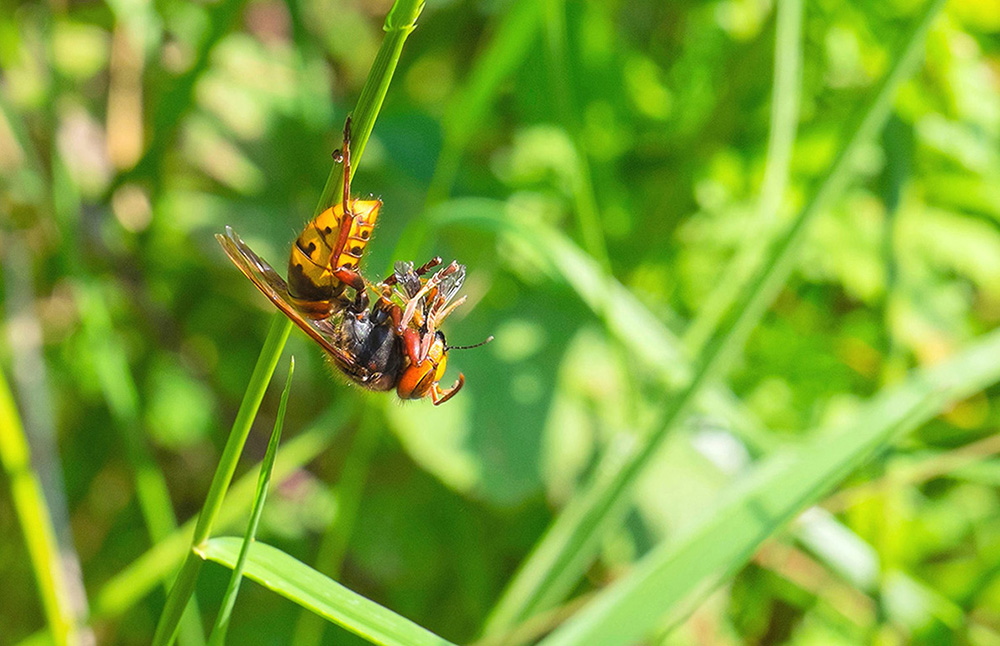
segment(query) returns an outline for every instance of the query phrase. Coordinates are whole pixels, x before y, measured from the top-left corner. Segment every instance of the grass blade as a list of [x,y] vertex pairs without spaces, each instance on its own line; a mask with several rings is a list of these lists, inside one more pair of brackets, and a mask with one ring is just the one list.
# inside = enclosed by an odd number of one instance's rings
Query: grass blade
[[274,426],[259,473],[255,498],[241,548],[217,618],[209,639],[209,645],[220,646],[225,643],[225,638],[242,578],[249,548],[254,541],[266,498],[276,455],[281,436],[294,370],[294,357],[292,357],[281,398]]
[[663,627],[665,613],[671,626],[684,617],[694,599],[746,563],[760,544],[803,510],[822,498],[850,473],[901,434],[913,429],[957,402],[1000,380],[1000,331],[995,331],[948,361],[928,370],[918,372],[897,387],[888,389],[869,401],[852,423],[834,433],[824,433],[798,450],[770,457],[730,491],[730,495],[705,514],[704,519],[675,540],[663,544],[641,560],[630,575],[602,591],[573,618],[542,642],[545,646],[592,645],[611,646],[635,643],[652,631]]
[[60,565],[61,561],[54,531],[38,476],[31,465],[30,451],[16,407],[5,376],[0,372],[0,461],[9,480],[14,507],[20,522],[31,564],[38,586],[44,612],[52,640],[58,646],[76,644],[76,621]]
[[[94,599],[92,619],[104,619],[120,615],[149,593],[158,583],[166,579],[172,570],[180,564],[189,548],[194,528],[194,520],[190,520],[159,542],[108,581]],[[315,459],[326,449],[337,435],[336,430],[343,428],[351,412],[342,407],[333,407],[329,413],[323,415],[306,430],[290,440],[279,449],[273,475],[274,481],[282,482],[303,466]],[[255,491],[255,482],[261,465],[257,465],[241,477],[231,488],[216,522],[216,527],[224,531],[234,527],[241,515],[250,507]]]
[[[100,286],[96,284],[79,283],[76,288],[83,331],[88,344],[93,348],[91,354],[100,387],[129,462],[134,470],[136,497],[151,541],[154,545],[168,536],[178,527],[166,481],[147,444],[141,422],[139,395],[124,348],[115,332]],[[182,617],[179,638],[181,644],[199,645],[205,643],[196,599],[192,597],[190,608]],[[169,592],[168,582],[163,582]]]
[[[447,198],[450,193],[465,150],[486,117],[504,82],[528,57],[540,31],[544,4],[535,0],[517,0],[504,13],[492,37],[477,59],[464,84],[447,104],[441,121],[442,135],[442,146],[427,193],[425,204],[431,206]],[[412,258],[417,256],[428,229],[427,218],[413,218],[408,222],[395,247],[392,258]]]
[[217,518],[257,412],[291,328],[291,322],[284,316],[274,318],[235,419],[194,530],[191,544],[192,550],[188,552],[169,594],[154,636],[153,645],[169,644],[173,641],[181,617],[193,592],[201,562],[193,550],[207,540]]
[[[449,646],[450,643],[403,617],[352,591],[285,553],[269,545],[257,542],[251,545],[245,571],[247,577],[257,582],[373,643],[388,646]],[[203,557],[230,567],[235,565],[242,541],[234,536],[211,539],[200,551]]]
[[[396,0],[386,18],[383,28],[386,34],[370,70],[352,117],[351,155],[353,162],[351,170],[352,177],[356,170],[381,108],[400,57],[404,43],[409,35],[416,27],[416,21],[424,7],[424,0]],[[331,205],[342,190],[343,177],[339,166],[333,166],[322,191],[315,213],[320,213]]]
[[799,118],[801,87],[803,9],[801,0],[782,0],[777,3],[774,66],[774,80],[765,169],[758,202],[756,218],[748,229],[746,241],[723,271],[717,282],[717,286],[708,296],[684,335],[687,346],[694,352],[698,352],[713,335],[725,313],[731,309],[750,271],[759,261],[773,233],[777,213],[789,179],[789,171]]
[[560,120],[566,127],[575,148],[576,170],[572,192],[577,225],[584,248],[606,268],[611,267],[593,183],[590,163],[588,159],[573,87],[573,77],[570,60],[565,0],[545,0],[546,17],[544,30],[553,92]]
[[[514,236],[520,242],[535,250],[551,272],[573,289],[576,294],[604,323],[608,330],[644,369],[649,370],[664,388],[675,389],[689,381],[693,372],[692,363],[677,335],[627,289],[563,233],[531,217],[523,217],[501,201],[478,198],[459,198],[440,204],[429,212],[427,220],[434,227],[461,226]],[[701,393],[699,404],[701,408],[724,420],[731,430],[747,443],[752,453],[765,453],[777,446],[764,427],[738,400],[731,392],[720,388],[713,388]],[[593,285],[601,285],[602,289],[592,289]]]
[[[264,391],[286,341],[292,325],[291,321],[282,314],[276,314],[225,447],[196,526],[191,550],[186,557],[159,621],[153,642],[154,646],[165,646],[173,641],[181,614],[193,592],[201,562],[192,549],[207,541],[222,503]],[[422,0],[396,0],[386,19],[384,28],[387,34],[372,66],[353,116],[352,144],[353,170],[357,168],[398,62],[405,39],[415,27],[415,22],[423,6]],[[328,206],[342,177],[339,166],[334,164],[317,206],[317,214]]]
[[[505,10],[493,36],[478,57],[463,86],[448,103],[442,118],[442,147],[427,194],[427,204],[434,204],[446,198],[449,194],[465,148],[484,119],[503,82],[528,56],[539,32],[543,3],[533,0],[518,0]],[[402,257],[411,257],[413,253],[396,253]]]
[[706,347],[699,359],[691,383],[667,403],[641,443],[607,454],[594,481],[570,502],[550,527],[525,562],[499,601],[487,624],[487,631],[505,630],[562,599],[577,583],[596,552],[605,531],[614,526],[626,509],[631,486],[669,433],[684,417],[704,386],[720,374],[776,297],[794,267],[795,253],[808,227],[845,185],[850,175],[850,163],[858,149],[872,138],[887,119],[895,91],[920,63],[924,38],[933,19],[944,4],[944,0],[933,0],[904,40],[903,49],[827,173],[818,190],[777,244],[741,300],[735,313]]

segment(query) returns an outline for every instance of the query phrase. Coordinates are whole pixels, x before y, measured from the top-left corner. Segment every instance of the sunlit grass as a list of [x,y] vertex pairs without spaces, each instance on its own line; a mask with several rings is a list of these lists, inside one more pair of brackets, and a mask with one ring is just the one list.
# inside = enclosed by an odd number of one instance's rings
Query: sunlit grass
[[222,646],[226,641],[226,636],[241,583],[250,548],[255,541],[269,487],[277,451],[281,437],[295,365],[293,357],[290,361],[285,384],[281,397],[275,423],[259,473],[249,521],[243,536],[239,554],[233,565],[231,578],[224,594],[222,604],[209,638],[208,643],[213,646]]
[[[801,3],[574,3],[558,0],[431,4],[408,0],[383,5],[222,1],[205,5],[28,5],[0,20],[0,300],[5,325],[0,354],[15,393],[0,379],[0,454],[14,512],[0,516],[24,535],[0,562],[11,569],[0,625],[27,646],[98,641],[198,645],[221,597],[212,643],[281,640],[300,646],[347,640],[385,644],[555,645],[708,642],[827,643],[831,634],[850,643],[1000,642],[993,626],[998,467],[992,385],[1000,381],[995,304],[1000,293],[996,144],[995,20],[963,5],[929,28],[944,3],[852,8]],[[447,323],[448,342],[462,345],[496,333],[496,344],[449,356],[448,377],[466,374],[464,392],[442,408],[359,391],[319,369],[320,352],[241,279],[210,239],[225,224],[256,233],[254,246],[279,259],[305,218],[339,198],[342,167],[328,164],[350,96],[361,92],[352,116],[357,193],[382,196],[386,206],[362,267],[369,279],[382,275],[381,262],[451,256],[468,265],[467,304]],[[250,431],[288,339],[303,345],[293,394],[289,374],[263,464],[240,466],[241,457],[264,447]],[[69,534],[38,484],[61,468],[86,592],[64,579],[54,533]],[[14,288],[25,290],[51,384],[23,387]],[[38,395],[49,397],[63,463],[28,459]],[[274,315],[262,347],[256,325]],[[89,600],[89,616],[65,601]]]
[[[216,519],[219,513],[258,408],[292,327],[291,321],[281,314],[276,313],[221,457],[192,537],[191,549],[186,556],[169,595],[153,640],[154,645],[164,645],[172,642],[178,628],[180,619],[194,590],[201,564],[198,551],[210,537]],[[423,7],[423,2],[415,0],[396,0],[386,19],[387,35],[373,65],[352,120],[353,162],[356,170],[400,56],[403,45]],[[316,210],[317,214],[327,208],[335,194],[337,170],[335,166],[322,193]]]
[[738,301],[728,319],[723,321],[696,361],[690,382],[661,409],[656,419],[636,444],[607,454],[592,481],[566,506],[522,566],[494,610],[487,625],[487,632],[504,630],[561,601],[577,583],[592,560],[605,533],[621,521],[627,509],[631,487],[668,434],[681,422],[704,386],[720,376],[729,365],[749,334],[773,302],[794,267],[795,253],[809,225],[844,187],[849,178],[850,165],[860,146],[870,141],[887,120],[893,98],[899,86],[920,63],[925,37],[944,2],[938,0],[930,4],[903,42],[903,46],[871,102],[859,116],[827,174],[811,199],[768,253],[763,264]]
[[70,602],[70,596],[61,566],[61,560],[50,515],[37,474],[30,462],[30,451],[18,413],[4,375],[0,372],[0,460],[11,488],[11,492],[32,566],[52,640],[57,646],[72,645],[77,641],[78,621]]

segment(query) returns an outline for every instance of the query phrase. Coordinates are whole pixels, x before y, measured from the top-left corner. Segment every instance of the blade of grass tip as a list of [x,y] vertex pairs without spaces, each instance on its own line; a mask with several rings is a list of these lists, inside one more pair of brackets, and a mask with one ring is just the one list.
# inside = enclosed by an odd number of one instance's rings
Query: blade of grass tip
[[281,397],[274,426],[259,473],[255,497],[240,552],[232,572],[231,578],[223,598],[222,604],[208,642],[210,646],[220,646],[224,644],[232,612],[238,593],[249,548],[256,539],[256,534],[266,498],[278,446],[280,441],[294,370],[294,357],[291,357],[290,363],[285,385]]
[[169,594],[154,635],[153,644],[160,646],[171,643],[174,638],[182,615],[193,592],[202,561],[193,550],[207,540],[218,515],[250,430],[271,377],[291,329],[291,322],[284,316],[274,318],[235,419],[194,530],[191,546]]
[[[410,33],[416,28],[416,21],[424,7],[424,0],[396,0],[386,17],[383,28],[386,35],[377,53],[353,114],[351,136],[352,178],[358,167],[357,163],[363,154],[391,82],[405,42]],[[337,200],[342,191],[343,174],[338,165],[334,166],[321,193],[316,212],[320,213]]]
[[[322,538],[314,563],[315,569],[332,577],[338,577],[353,532],[365,485],[367,481],[372,459],[383,429],[382,421],[373,405],[366,400],[358,430],[347,455],[334,494],[337,512]],[[327,624],[313,612],[303,612],[297,624],[292,641],[293,646],[311,646],[321,643]]]
[[[449,642],[396,613],[356,593],[278,549],[260,542],[253,542],[250,547],[245,569],[246,576],[292,601],[318,614],[373,643],[388,646],[453,646]],[[230,568],[234,567],[242,541],[235,537],[221,537],[210,540],[200,551],[204,558],[220,563]]]
[[772,239],[777,212],[789,181],[791,157],[798,125],[801,90],[802,32],[803,13],[802,0],[782,0],[777,3],[773,74],[774,79],[765,167],[755,218],[747,230],[746,241],[726,267],[713,290],[699,308],[695,318],[684,334],[685,345],[695,354],[699,353],[717,328],[725,313],[729,311],[744,285],[750,271],[759,261],[767,245]]
[[767,459],[745,479],[735,485],[719,503],[674,540],[663,543],[641,560],[629,575],[600,592],[581,611],[542,642],[545,646],[622,645],[639,642],[651,631],[676,625],[712,587],[746,563],[762,542],[798,514],[833,489],[841,480],[903,433],[912,430],[961,400],[1000,380],[1000,329],[975,342],[956,356],[930,369],[917,371],[898,386],[883,390],[866,404],[851,423],[834,432],[823,432],[799,449]]
[[10,488],[15,510],[19,519],[52,641],[58,646],[77,644],[76,621],[63,573],[54,531],[38,476],[33,469],[30,458],[30,451],[16,407],[5,376],[0,371],[0,461],[10,482]]
[[[159,582],[167,580],[169,575],[181,562],[189,550],[195,522],[191,520],[154,545],[142,555],[106,582],[94,599],[92,621],[113,618],[123,613],[151,591]],[[350,406],[335,406],[279,449],[273,477],[276,482],[282,482],[326,450],[353,414]],[[241,477],[231,488],[216,522],[216,528],[225,531],[231,529],[249,507],[255,492],[255,482],[260,468],[259,464]]]
[[[259,404],[291,328],[292,322],[282,314],[276,314],[246,393],[213,480],[202,512],[196,525],[192,548],[200,546],[209,536]],[[370,71],[352,118],[352,157],[359,162],[377,117],[400,56],[402,47],[424,5],[423,0],[396,0],[388,14],[384,26],[386,36]],[[201,562],[193,550],[186,557],[172,589],[154,635],[153,646],[165,646],[172,643],[177,629],[177,623],[194,589]],[[317,213],[325,209],[330,203],[338,181],[344,181],[338,165],[334,165],[318,202]],[[257,380],[259,368],[261,377],[267,376],[261,384]],[[359,166],[355,162],[352,171]]]
[[[712,381],[730,360],[771,304],[794,267],[795,254],[808,226],[842,188],[849,177],[850,163],[859,147],[870,140],[887,119],[895,91],[919,64],[925,35],[945,0],[933,0],[907,36],[903,49],[852,133],[848,142],[837,156],[817,191],[772,251],[731,317],[707,346],[698,360],[693,378],[686,388],[668,402],[642,441],[636,446],[609,452],[595,481],[572,499],[543,536],[509,585],[486,624],[488,631],[501,631],[562,599],[576,584],[596,553],[605,530],[621,517],[632,485],[664,439],[684,415],[705,384]],[[605,476],[609,470],[617,471],[614,477]]]

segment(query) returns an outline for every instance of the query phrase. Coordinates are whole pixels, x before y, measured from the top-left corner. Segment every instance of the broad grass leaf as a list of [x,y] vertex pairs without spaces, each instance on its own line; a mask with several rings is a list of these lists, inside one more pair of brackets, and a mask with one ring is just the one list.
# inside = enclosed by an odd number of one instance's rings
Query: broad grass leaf
[[950,405],[1000,380],[1000,331],[995,331],[952,359],[932,369],[914,374],[907,381],[874,397],[853,422],[830,434],[824,433],[799,449],[772,456],[731,488],[729,493],[682,535],[661,545],[639,562],[632,573],[602,592],[573,618],[543,642],[544,646],[594,645],[607,646],[631,644],[664,625],[681,619],[701,595],[747,562],[759,545],[795,516],[830,492],[844,477],[892,442],[900,433],[911,430],[946,409]]
[[[450,646],[451,643],[384,607],[350,590],[298,560],[276,548],[256,541],[249,549],[244,572],[245,576],[375,644],[386,646]],[[243,540],[235,537],[212,538],[200,553],[205,558],[232,568],[236,563]]]

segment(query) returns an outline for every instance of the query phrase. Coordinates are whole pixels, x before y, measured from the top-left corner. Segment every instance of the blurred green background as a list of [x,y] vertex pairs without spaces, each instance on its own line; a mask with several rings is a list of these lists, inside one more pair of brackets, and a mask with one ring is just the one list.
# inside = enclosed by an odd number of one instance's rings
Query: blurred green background
[[[488,347],[451,354],[447,381],[464,372],[466,389],[441,408],[364,393],[332,375],[318,348],[296,329],[285,351],[297,357],[284,441],[308,434],[309,450],[268,500],[260,537],[309,563],[326,558],[342,583],[453,641],[470,642],[516,567],[613,438],[637,431],[669,395],[673,350],[697,353],[729,288],[738,293],[756,254],[810,198],[924,4],[911,0],[804,3],[800,39],[786,40],[788,77],[775,95],[776,6],[767,0],[659,1],[430,0],[409,40],[354,182],[355,194],[376,194],[386,202],[362,269],[375,279],[397,259],[455,258],[469,266],[468,303],[447,323],[449,342],[466,345],[496,335]],[[198,512],[274,310],[228,261],[212,236],[228,225],[283,272],[290,244],[313,213],[345,116],[353,107],[382,37],[387,0],[110,0],[106,2],[49,1],[0,3],[0,365],[14,393],[65,554],[77,563],[99,643],[148,644],[165,595],[159,586],[115,611],[104,586],[172,529]],[[580,593],[600,586],[700,513],[752,459],[831,425],[914,367],[934,365],[1000,321],[1000,1],[952,0],[929,32],[925,62],[897,94],[887,127],[852,160],[853,179],[810,228],[794,273],[718,389],[723,404],[702,406],[669,440],[641,480],[627,523],[608,540]],[[1000,416],[993,390],[952,407],[850,478],[845,489],[774,538],[662,644],[949,643],[1000,644],[1000,446],[990,440]],[[8,479],[0,480],[0,644],[17,643],[45,626]],[[247,584],[235,610],[230,644],[291,644],[300,609],[255,584]],[[272,387],[244,455],[244,467],[261,459],[278,402]],[[207,564],[197,593],[207,622],[213,616],[229,572]],[[327,644],[361,643],[331,626]],[[339,538],[322,540],[331,521]],[[683,340],[664,346],[668,329]]]

